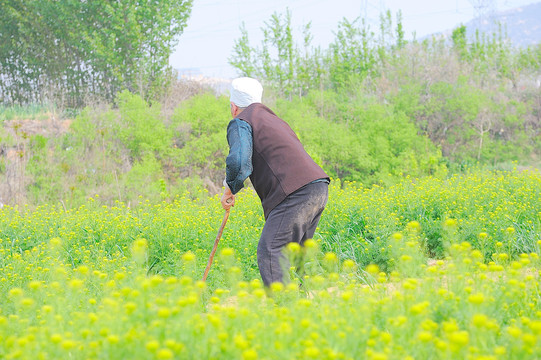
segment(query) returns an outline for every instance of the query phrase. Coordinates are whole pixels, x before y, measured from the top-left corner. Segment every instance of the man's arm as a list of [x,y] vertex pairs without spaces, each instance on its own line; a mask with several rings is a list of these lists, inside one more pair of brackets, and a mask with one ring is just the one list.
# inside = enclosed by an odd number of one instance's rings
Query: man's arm
[[225,190],[221,200],[222,206],[226,210],[234,206],[235,194],[244,187],[244,182],[251,174],[253,169],[252,164],[253,139],[251,126],[246,122],[238,119],[234,119],[228,124],[227,135],[230,150],[226,160],[226,178],[224,181]]

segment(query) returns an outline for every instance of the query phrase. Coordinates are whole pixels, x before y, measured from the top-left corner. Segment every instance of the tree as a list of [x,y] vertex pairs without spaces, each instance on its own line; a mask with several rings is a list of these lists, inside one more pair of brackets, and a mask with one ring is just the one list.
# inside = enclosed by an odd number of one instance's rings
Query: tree
[[329,66],[330,80],[333,87],[336,88],[346,85],[352,76],[362,78],[368,74],[373,69],[376,62],[376,53],[374,47],[374,34],[364,20],[357,18],[353,22],[343,19],[338,25],[338,29],[335,40],[329,47],[330,55]]
[[113,101],[116,94],[123,89],[135,91],[147,99],[153,98],[171,71],[168,62],[169,56],[182,33],[191,10],[192,0],[159,0],[150,2],[143,0],[125,0],[121,1],[99,0],[88,1],[68,0],[8,0],[0,3],[0,77],[3,81],[0,85],[0,97],[4,103],[26,103],[50,100],[77,107],[83,105],[86,95],[96,95]]
[[262,29],[263,37],[261,47],[252,47],[249,42],[248,33],[243,23],[241,27],[241,37],[235,43],[232,55],[229,59],[229,63],[238,70],[239,75],[250,76],[262,79],[269,86],[273,87],[279,95],[284,95],[290,98],[295,95],[305,96],[309,88],[320,85],[325,72],[323,68],[323,57],[318,47],[314,49],[311,44],[312,38],[310,31],[310,23],[303,26],[303,34],[302,53],[294,39],[291,23],[291,13],[288,9],[285,15],[274,13]]
[[231,65],[239,70],[239,75],[244,76],[250,77],[255,76],[256,72],[255,61],[253,51],[254,53],[254,49],[250,47],[248,33],[245,26],[245,23],[243,22],[240,27],[241,35],[240,39],[235,40],[235,42],[233,50],[233,54],[228,60]]

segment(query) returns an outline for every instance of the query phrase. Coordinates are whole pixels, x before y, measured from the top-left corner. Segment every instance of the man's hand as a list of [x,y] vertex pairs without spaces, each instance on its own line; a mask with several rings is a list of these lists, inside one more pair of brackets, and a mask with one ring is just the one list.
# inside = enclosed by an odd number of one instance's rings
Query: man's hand
[[224,191],[224,194],[222,195],[221,202],[223,209],[228,210],[235,204],[235,195],[233,194],[232,193],[230,189],[226,187]]

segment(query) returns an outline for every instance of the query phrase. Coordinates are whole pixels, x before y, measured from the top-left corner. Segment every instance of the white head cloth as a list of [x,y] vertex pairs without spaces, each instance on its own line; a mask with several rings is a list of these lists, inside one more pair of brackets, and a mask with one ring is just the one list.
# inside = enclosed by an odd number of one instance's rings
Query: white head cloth
[[248,106],[253,103],[260,103],[262,96],[263,88],[261,84],[258,80],[252,78],[246,77],[241,77],[233,80],[231,84],[230,95],[230,101],[239,107],[244,108]]

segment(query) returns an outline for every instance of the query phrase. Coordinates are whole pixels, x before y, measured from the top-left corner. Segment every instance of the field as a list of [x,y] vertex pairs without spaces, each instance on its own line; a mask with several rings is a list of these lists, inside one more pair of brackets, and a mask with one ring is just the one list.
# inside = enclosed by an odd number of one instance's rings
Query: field
[[0,358],[11,359],[470,359],[533,359],[541,353],[540,259],[541,233],[541,174],[537,171],[514,170],[506,172],[476,171],[442,180],[430,177],[406,179],[394,186],[365,188],[355,183],[331,183],[329,202],[315,237],[302,248],[292,245],[287,250],[292,262],[301,261],[302,274],[291,268],[289,285],[274,284],[268,293],[262,286],[257,269],[256,252],[258,237],[264,221],[257,196],[250,189],[242,191],[232,211],[206,283],[200,281],[223,214],[218,197],[211,197],[204,191],[179,196],[172,202],[153,203],[141,198],[140,203],[129,206],[119,201],[115,206],[104,206],[97,195],[78,208],[66,209],[62,204],[15,208],[4,206],[0,211]]

